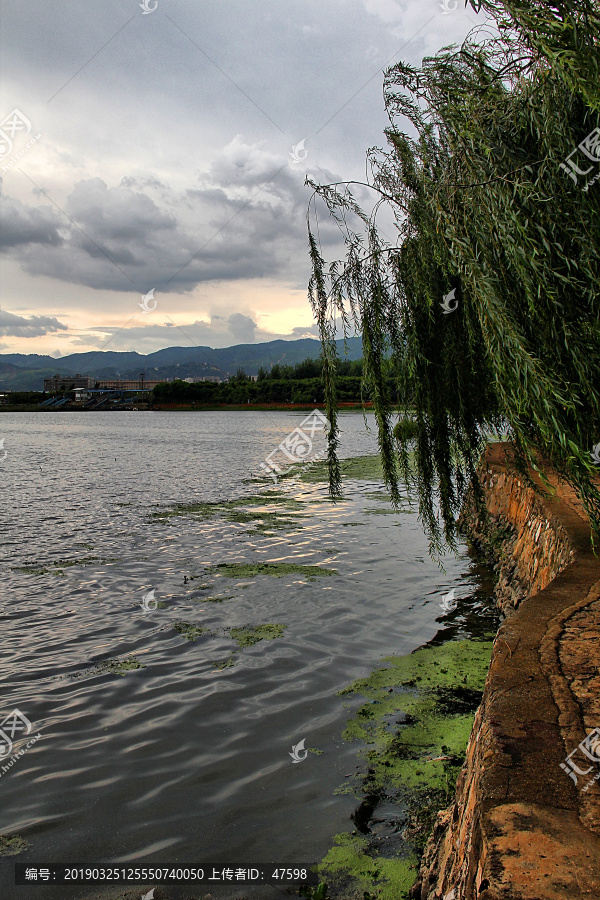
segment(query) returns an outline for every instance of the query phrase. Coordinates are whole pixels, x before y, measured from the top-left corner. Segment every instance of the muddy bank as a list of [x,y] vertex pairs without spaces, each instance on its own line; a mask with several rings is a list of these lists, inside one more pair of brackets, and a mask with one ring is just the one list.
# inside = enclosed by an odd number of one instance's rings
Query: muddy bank
[[496,565],[499,576],[496,599],[507,616],[495,639],[481,705],[478,709],[452,805],[439,815],[422,860],[420,876],[410,895],[417,900],[547,900],[600,897],[600,788],[594,778],[600,766],[577,750],[574,760],[584,776],[562,770],[565,759],[600,723],[600,562],[591,551],[589,527],[583,510],[574,493],[550,473],[554,496],[545,489],[540,497],[517,476],[507,473],[504,444],[491,444],[479,471],[491,520],[485,525],[467,502],[462,517],[462,528]]

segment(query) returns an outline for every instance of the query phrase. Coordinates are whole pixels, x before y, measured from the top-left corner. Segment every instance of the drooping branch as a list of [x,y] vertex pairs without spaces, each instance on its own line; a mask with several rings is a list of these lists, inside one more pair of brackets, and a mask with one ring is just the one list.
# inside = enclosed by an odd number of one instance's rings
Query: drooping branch
[[[516,7],[513,32],[501,21],[502,38],[439,53],[418,69],[400,63],[387,71],[385,82],[389,150],[369,150],[368,158],[378,203],[386,201],[395,219],[399,239],[393,247],[380,236],[374,220],[340,184],[313,187],[340,226],[346,243],[346,259],[326,267],[311,231],[309,240],[313,265],[310,293],[322,337],[329,415],[334,416],[336,360],[332,316],[349,314],[363,337],[365,383],[374,407],[384,474],[393,499],[397,499],[397,473],[418,493],[421,516],[434,552],[454,543],[456,514],[469,484],[474,484],[476,466],[487,435],[507,422],[517,464],[523,472],[542,459],[549,460],[580,494],[595,530],[600,531],[600,500],[589,450],[600,441],[600,396],[596,380],[600,365],[600,263],[595,249],[600,241],[600,189],[584,191],[565,176],[559,165],[600,122],[597,110],[589,100],[588,77],[573,81],[592,45],[598,54],[598,30],[576,45],[577,14],[562,20],[570,53],[581,53],[576,66],[570,56],[564,72],[538,39],[526,32],[527,24],[543,16],[542,4],[532,3],[534,20],[522,3],[484,3],[485,9]],[[392,401],[389,389],[390,372],[416,427],[416,444],[408,446],[409,430],[400,431],[399,444],[392,439]],[[550,41],[565,3],[556,3],[546,12],[544,40]],[[407,116],[418,136],[410,137],[399,125]],[[441,302],[453,290],[457,305],[452,311]],[[333,417],[331,457],[334,466],[336,425]],[[339,491],[339,470],[332,471],[332,487]]]

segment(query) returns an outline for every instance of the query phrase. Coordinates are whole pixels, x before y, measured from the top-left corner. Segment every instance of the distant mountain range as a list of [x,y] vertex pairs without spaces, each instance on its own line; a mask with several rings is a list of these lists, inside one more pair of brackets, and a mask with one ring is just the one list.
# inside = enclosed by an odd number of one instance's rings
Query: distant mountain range
[[[260,367],[267,369],[278,362],[284,365],[294,365],[308,358],[317,359],[321,351],[320,341],[313,339],[301,339],[294,341],[279,340],[257,344],[244,344],[218,349],[207,347],[169,347],[147,355],[135,352],[95,351],[67,355],[56,359],[50,356],[35,354],[0,354],[0,389],[21,390],[43,390],[43,378],[56,374],[81,374],[106,379],[114,378],[135,379],[143,372],[146,380],[156,380],[214,375],[224,379],[241,368],[249,375],[256,375]],[[346,353],[343,340],[337,342],[339,355],[353,361],[362,357],[362,342],[360,338],[349,338]]]

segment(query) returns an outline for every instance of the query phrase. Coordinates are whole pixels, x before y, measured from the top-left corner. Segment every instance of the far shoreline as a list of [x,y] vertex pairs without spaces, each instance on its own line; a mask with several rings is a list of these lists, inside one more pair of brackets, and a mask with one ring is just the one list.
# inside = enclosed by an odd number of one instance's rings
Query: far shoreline
[[[325,403],[257,404],[215,404],[211,405],[169,404],[154,404],[150,406],[141,403],[134,409],[118,409],[104,408],[99,410],[85,409],[78,407],[63,408],[54,411],[61,413],[83,412],[87,413],[102,412],[123,412],[142,411],[146,412],[179,411],[192,411],[196,412],[221,411],[311,411],[317,408],[324,408]],[[0,413],[15,412],[27,412],[52,413],[53,409],[41,409],[36,405],[5,405],[0,406]],[[339,402],[336,409],[341,412],[359,412],[372,410],[373,403]]]

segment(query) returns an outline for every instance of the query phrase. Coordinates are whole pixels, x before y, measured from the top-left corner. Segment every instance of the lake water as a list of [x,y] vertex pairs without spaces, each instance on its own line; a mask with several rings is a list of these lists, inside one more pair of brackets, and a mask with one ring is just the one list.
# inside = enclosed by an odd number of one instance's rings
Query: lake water
[[[413,510],[391,515],[377,482],[348,481],[343,501],[329,502],[325,484],[251,483],[262,461],[307,414],[289,412],[141,412],[1,414],[0,426],[6,457],[0,464],[3,515],[1,551],[3,574],[0,601],[0,720],[17,707],[42,737],[0,777],[0,835],[20,834],[31,845],[24,853],[0,860],[0,897],[44,900],[124,896],[128,888],[14,886],[14,863],[179,865],[306,864],[318,861],[330,848],[333,834],[353,828],[349,818],[358,800],[333,793],[357,767],[357,745],[343,743],[340,735],[354,706],[336,693],[357,678],[368,675],[384,655],[407,653],[434,637],[443,625],[461,630],[466,607],[473,616],[488,598],[482,574],[465,552],[444,560],[445,574],[427,556],[427,542]],[[339,573],[307,580],[306,573],[227,577],[207,570],[222,563],[313,565]],[[359,414],[341,414],[341,457],[376,453],[376,441]],[[173,504],[229,501],[230,506],[213,516],[151,516]],[[278,637],[240,648],[228,629],[251,629],[264,624],[283,625]],[[265,511],[284,514],[284,520],[264,519],[230,502],[267,492]],[[452,587],[463,604],[453,616],[443,616],[439,603]],[[301,740],[315,752],[296,765],[288,754]],[[171,897],[203,896],[211,888],[168,888]],[[189,625],[208,629],[194,640],[188,639]],[[231,896],[260,895],[234,886]],[[272,491],[297,503],[276,504]],[[262,889],[260,896],[280,896],[279,889]],[[11,755],[22,749],[30,738],[19,739]],[[211,889],[212,895],[228,897],[227,889]]]

